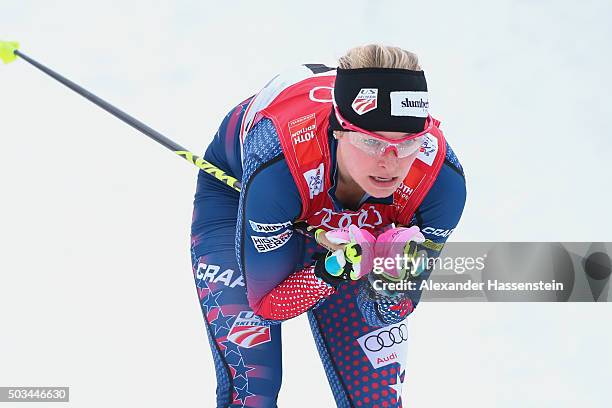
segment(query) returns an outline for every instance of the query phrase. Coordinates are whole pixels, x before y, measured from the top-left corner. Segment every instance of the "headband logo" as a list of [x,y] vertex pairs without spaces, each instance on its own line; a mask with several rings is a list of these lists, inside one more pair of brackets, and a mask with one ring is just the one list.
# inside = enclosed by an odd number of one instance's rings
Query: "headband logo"
[[390,93],[391,107],[391,116],[406,116],[426,118],[428,115],[429,103],[427,91],[396,91]]
[[374,88],[362,88],[358,94],[353,101],[351,106],[357,114],[362,115],[373,110],[377,108],[377,103],[378,89]]

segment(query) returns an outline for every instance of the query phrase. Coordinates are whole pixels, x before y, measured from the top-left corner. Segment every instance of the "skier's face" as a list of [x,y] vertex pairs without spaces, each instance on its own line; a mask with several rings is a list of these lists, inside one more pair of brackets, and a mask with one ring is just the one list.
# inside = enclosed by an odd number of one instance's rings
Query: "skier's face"
[[[372,156],[349,142],[347,135],[342,132],[336,132],[338,140],[337,156],[340,163],[339,170],[343,172],[342,176],[351,179],[369,195],[378,198],[390,196],[399,186],[406,176],[419,151],[400,159],[395,150],[390,150],[379,156]],[[396,132],[381,132],[375,133],[390,140],[396,140],[405,137],[406,133]]]

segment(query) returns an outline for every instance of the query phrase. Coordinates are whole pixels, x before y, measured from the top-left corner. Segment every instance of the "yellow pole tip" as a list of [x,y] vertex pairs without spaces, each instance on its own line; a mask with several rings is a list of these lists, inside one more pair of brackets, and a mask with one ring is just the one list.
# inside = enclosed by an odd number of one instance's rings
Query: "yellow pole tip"
[[18,56],[14,53],[19,47],[19,43],[17,42],[4,41],[0,41],[0,59],[6,64],[7,64],[15,60]]

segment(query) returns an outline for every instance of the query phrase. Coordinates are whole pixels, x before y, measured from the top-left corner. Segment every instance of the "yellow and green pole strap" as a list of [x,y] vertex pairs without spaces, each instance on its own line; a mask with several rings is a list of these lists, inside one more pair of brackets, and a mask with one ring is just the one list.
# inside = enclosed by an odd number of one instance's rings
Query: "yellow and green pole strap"
[[241,188],[241,183],[236,179],[227,174],[222,170],[186,149],[140,121],[90,92],[47,67],[34,60],[18,50],[19,42],[0,41],[0,59],[6,64],[13,61],[18,57],[26,61],[38,69],[74,91],[106,111],[172,151],[176,154],[190,162],[202,170],[216,178],[239,192]]

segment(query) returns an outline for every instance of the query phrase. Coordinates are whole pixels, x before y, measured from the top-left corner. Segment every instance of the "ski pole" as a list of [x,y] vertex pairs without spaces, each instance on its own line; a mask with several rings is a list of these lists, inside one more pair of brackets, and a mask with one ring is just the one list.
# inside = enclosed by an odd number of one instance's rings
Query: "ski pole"
[[18,57],[26,61],[38,69],[111,114],[175,153],[209,174],[236,190],[240,191],[241,187],[241,183],[236,179],[214,165],[193,153],[130,115],[54,71],[31,58],[18,50],[19,46],[17,42],[0,41],[0,58],[6,64],[12,62]]

